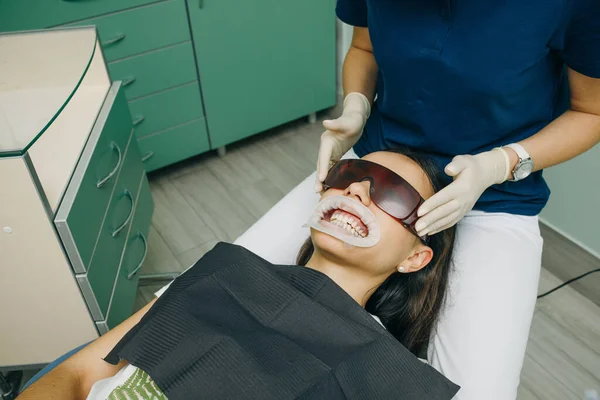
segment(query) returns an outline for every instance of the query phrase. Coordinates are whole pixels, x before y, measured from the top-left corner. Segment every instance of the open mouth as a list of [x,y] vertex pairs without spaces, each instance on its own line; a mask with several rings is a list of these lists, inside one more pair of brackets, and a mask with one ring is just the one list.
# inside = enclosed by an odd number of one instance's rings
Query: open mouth
[[370,247],[375,245],[379,242],[381,235],[379,225],[375,216],[371,210],[359,201],[345,196],[338,195],[324,198],[317,204],[307,224],[310,227],[334,237],[350,245],[358,247]]
[[357,216],[350,212],[338,208],[334,208],[325,213],[323,217],[323,220],[332,224],[338,226],[352,234],[356,237],[364,238],[368,236],[368,229],[365,223]]

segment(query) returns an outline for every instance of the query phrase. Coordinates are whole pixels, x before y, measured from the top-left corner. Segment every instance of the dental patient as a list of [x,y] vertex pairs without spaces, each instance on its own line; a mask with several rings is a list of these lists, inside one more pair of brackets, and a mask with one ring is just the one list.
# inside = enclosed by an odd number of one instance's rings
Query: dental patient
[[451,264],[454,229],[449,229],[431,237],[418,237],[414,229],[419,205],[442,186],[440,173],[430,161],[403,150],[373,153],[359,160],[341,160],[329,170],[321,200],[308,220],[310,237],[299,252],[296,266],[273,265],[238,245],[219,243],[192,267],[173,282],[164,294],[108,333],[87,346],[35,383],[21,395],[22,399],[335,399],[451,399],[459,388],[417,357],[426,347],[443,305]]

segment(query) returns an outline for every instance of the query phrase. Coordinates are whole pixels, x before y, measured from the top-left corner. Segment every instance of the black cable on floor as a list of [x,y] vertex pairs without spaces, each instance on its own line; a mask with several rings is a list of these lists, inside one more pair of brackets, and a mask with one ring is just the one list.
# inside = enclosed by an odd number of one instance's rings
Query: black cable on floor
[[552,289],[536,297],[539,299],[544,297],[565,286],[570,284],[571,283],[583,278],[586,276],[596,272],[600,272],[600,268],[599,268],[587,272],[581,275],[571,279]]

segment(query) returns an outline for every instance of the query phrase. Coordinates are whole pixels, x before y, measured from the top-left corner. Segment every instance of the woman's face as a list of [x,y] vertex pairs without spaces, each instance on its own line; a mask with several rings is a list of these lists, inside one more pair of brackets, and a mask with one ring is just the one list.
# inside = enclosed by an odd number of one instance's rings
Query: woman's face
[[[390,216],[375,205],[370,199],[370,181],[366,181],[353,183],[343,190],[330,188],[322,194],[322,198],[338,195],[348,196],[360,202],[371,210],[375,216],[380,229],[381,239],[374,247],[351,247],[340,240],[317,230],[311,228],[311,237],[316,251],[333,261],[345,266],[358,268],[372,276],[380,276],[384,279],[402,266],[405,272],[413,272],[425,266],[431,259],[432,251],[398,221]],[[433,195],[433,190],[428,178],[420,166],[407,157],[400,154],[389,152],[379,152],[366,155],[363,159],[382,165],[393,171],[405,179],[409,183],[426,199]]]

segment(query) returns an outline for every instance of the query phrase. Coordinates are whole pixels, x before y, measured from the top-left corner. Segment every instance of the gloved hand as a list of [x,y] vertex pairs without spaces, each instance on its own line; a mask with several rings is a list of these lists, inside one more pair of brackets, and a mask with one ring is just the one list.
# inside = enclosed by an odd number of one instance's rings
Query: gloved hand
[[341,116],[334,120],[324,120],[323,125],[327,130],[322,134],[321,138],[317,164],[317,168],[315,190],[318,193],[323,190],[322,182],[324,181],[331,166],[340,159],[357,142],[361,135],[365,124],[370,114],[370,104],[367,98],[363,94],[356,92],[352,92],[345,97],[343,107],[343,112]]
[[418,210],[419,219],[415,227],[419,236],[435,234],[454,225],[469,212],[486,189],[492,185],[502,183],[508,179],[510,172],[510,163],[509,156],[505,149],[499,148],[475,155],[461,155],[456,157],[445,168],[446,174],[454,178],[453,182],[424,202]]

